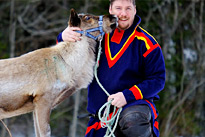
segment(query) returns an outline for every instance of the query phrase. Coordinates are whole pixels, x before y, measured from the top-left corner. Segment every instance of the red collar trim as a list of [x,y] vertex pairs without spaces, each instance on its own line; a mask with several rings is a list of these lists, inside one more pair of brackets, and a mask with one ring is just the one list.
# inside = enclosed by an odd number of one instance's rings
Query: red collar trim
[[107,34],[105,34],[105,52],[109,67],[110,68],[117,62],[129,46],[132,41],[134,40],[136,32],[136,28],[138,27],[136,27],[133,32],[129,37],[120,50],[113,58],[111,55],[110,47],[109,38],[109,33]]
[[124,33],[124,30],[120,30],[117,28],[116,28],[113,35],[111,39],[111,41],[116,43],[119,44],[120,44],[122,38]]

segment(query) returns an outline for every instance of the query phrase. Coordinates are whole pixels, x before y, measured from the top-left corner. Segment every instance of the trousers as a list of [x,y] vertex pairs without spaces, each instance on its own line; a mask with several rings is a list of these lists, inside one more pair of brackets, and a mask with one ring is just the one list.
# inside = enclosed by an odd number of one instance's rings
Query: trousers
[[146,105],[133,105],[135,106],[131,106],[122,111],[119,118],[119,122],[115,131],[115,136],[118,137],[153,137],[151,119],[151,112],[150,108]]

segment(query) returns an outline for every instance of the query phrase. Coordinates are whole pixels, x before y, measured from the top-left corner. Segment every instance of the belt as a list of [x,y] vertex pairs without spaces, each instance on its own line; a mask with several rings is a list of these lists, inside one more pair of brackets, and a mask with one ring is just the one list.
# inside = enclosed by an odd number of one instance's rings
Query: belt
[[[77,118],[80,119],[89,117],[90,118],[91,117],[99,119],[98,118],[98,113],[94,114],[90,113],[83,113],[85,114],[78,115]],[[153,102],[154,100],[153,99],[149,99],[149,101]],[[113,109],[113,106],[109,109],[111,109],[111,113]]]
[[87,117],[91,118],[89,117],[98,118],[98,115],[97,114],[87,113],[86,114],[82,114],[76,117],[79,119],[85,118]]

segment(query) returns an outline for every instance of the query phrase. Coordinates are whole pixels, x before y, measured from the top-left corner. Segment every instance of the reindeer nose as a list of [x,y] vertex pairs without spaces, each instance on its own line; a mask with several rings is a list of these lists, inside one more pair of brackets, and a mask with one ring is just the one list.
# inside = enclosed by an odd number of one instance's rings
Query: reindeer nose
[[109,15],[110,22],[111,21],[118,22],[118,17],[115,15]]
[[109,19],[111,23],[111,28],[114,29],[118,26],[118,17],[115,15],[109,15]]

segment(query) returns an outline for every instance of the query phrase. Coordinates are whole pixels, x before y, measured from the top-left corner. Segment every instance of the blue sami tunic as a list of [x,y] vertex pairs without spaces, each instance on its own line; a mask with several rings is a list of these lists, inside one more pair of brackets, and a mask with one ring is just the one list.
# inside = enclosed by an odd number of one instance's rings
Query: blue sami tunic
[[[154,104],[152,100],[158,100],[159,98],[158,93],[164,88],[165,80],[165,65],[163,55],[160,47],[156,40],[149,33],[139,26],[141,19],[139,16],[135,16],[134,22],[132,26],[126,30],[118,30],[117,28],[111,33],[105,35],[102,45],[103,44],[101,57],[99,62],[98,75],[99,80],[104,87],[110,94],[114,94],[118,92],[123,92],[127,102],[127,104],[123,109],[132,105],[145,104],[149,106],[151,110],[152,114],[153,133],[158,137],[159,136],[159,132],[157,119],[158,113]],[[96,114],[102,105],[104,105],[107,101],[107,96],[94,79],[88,88],[88,105],[87,109],[91,114]],[[88,127],[86,133],[86,137],[102,137],[105,133],[106,129],[102,128],[98,119],[96,118],[91,118],[88,124]],[[58,41],[62,41],[61,34],[57,38]]]

